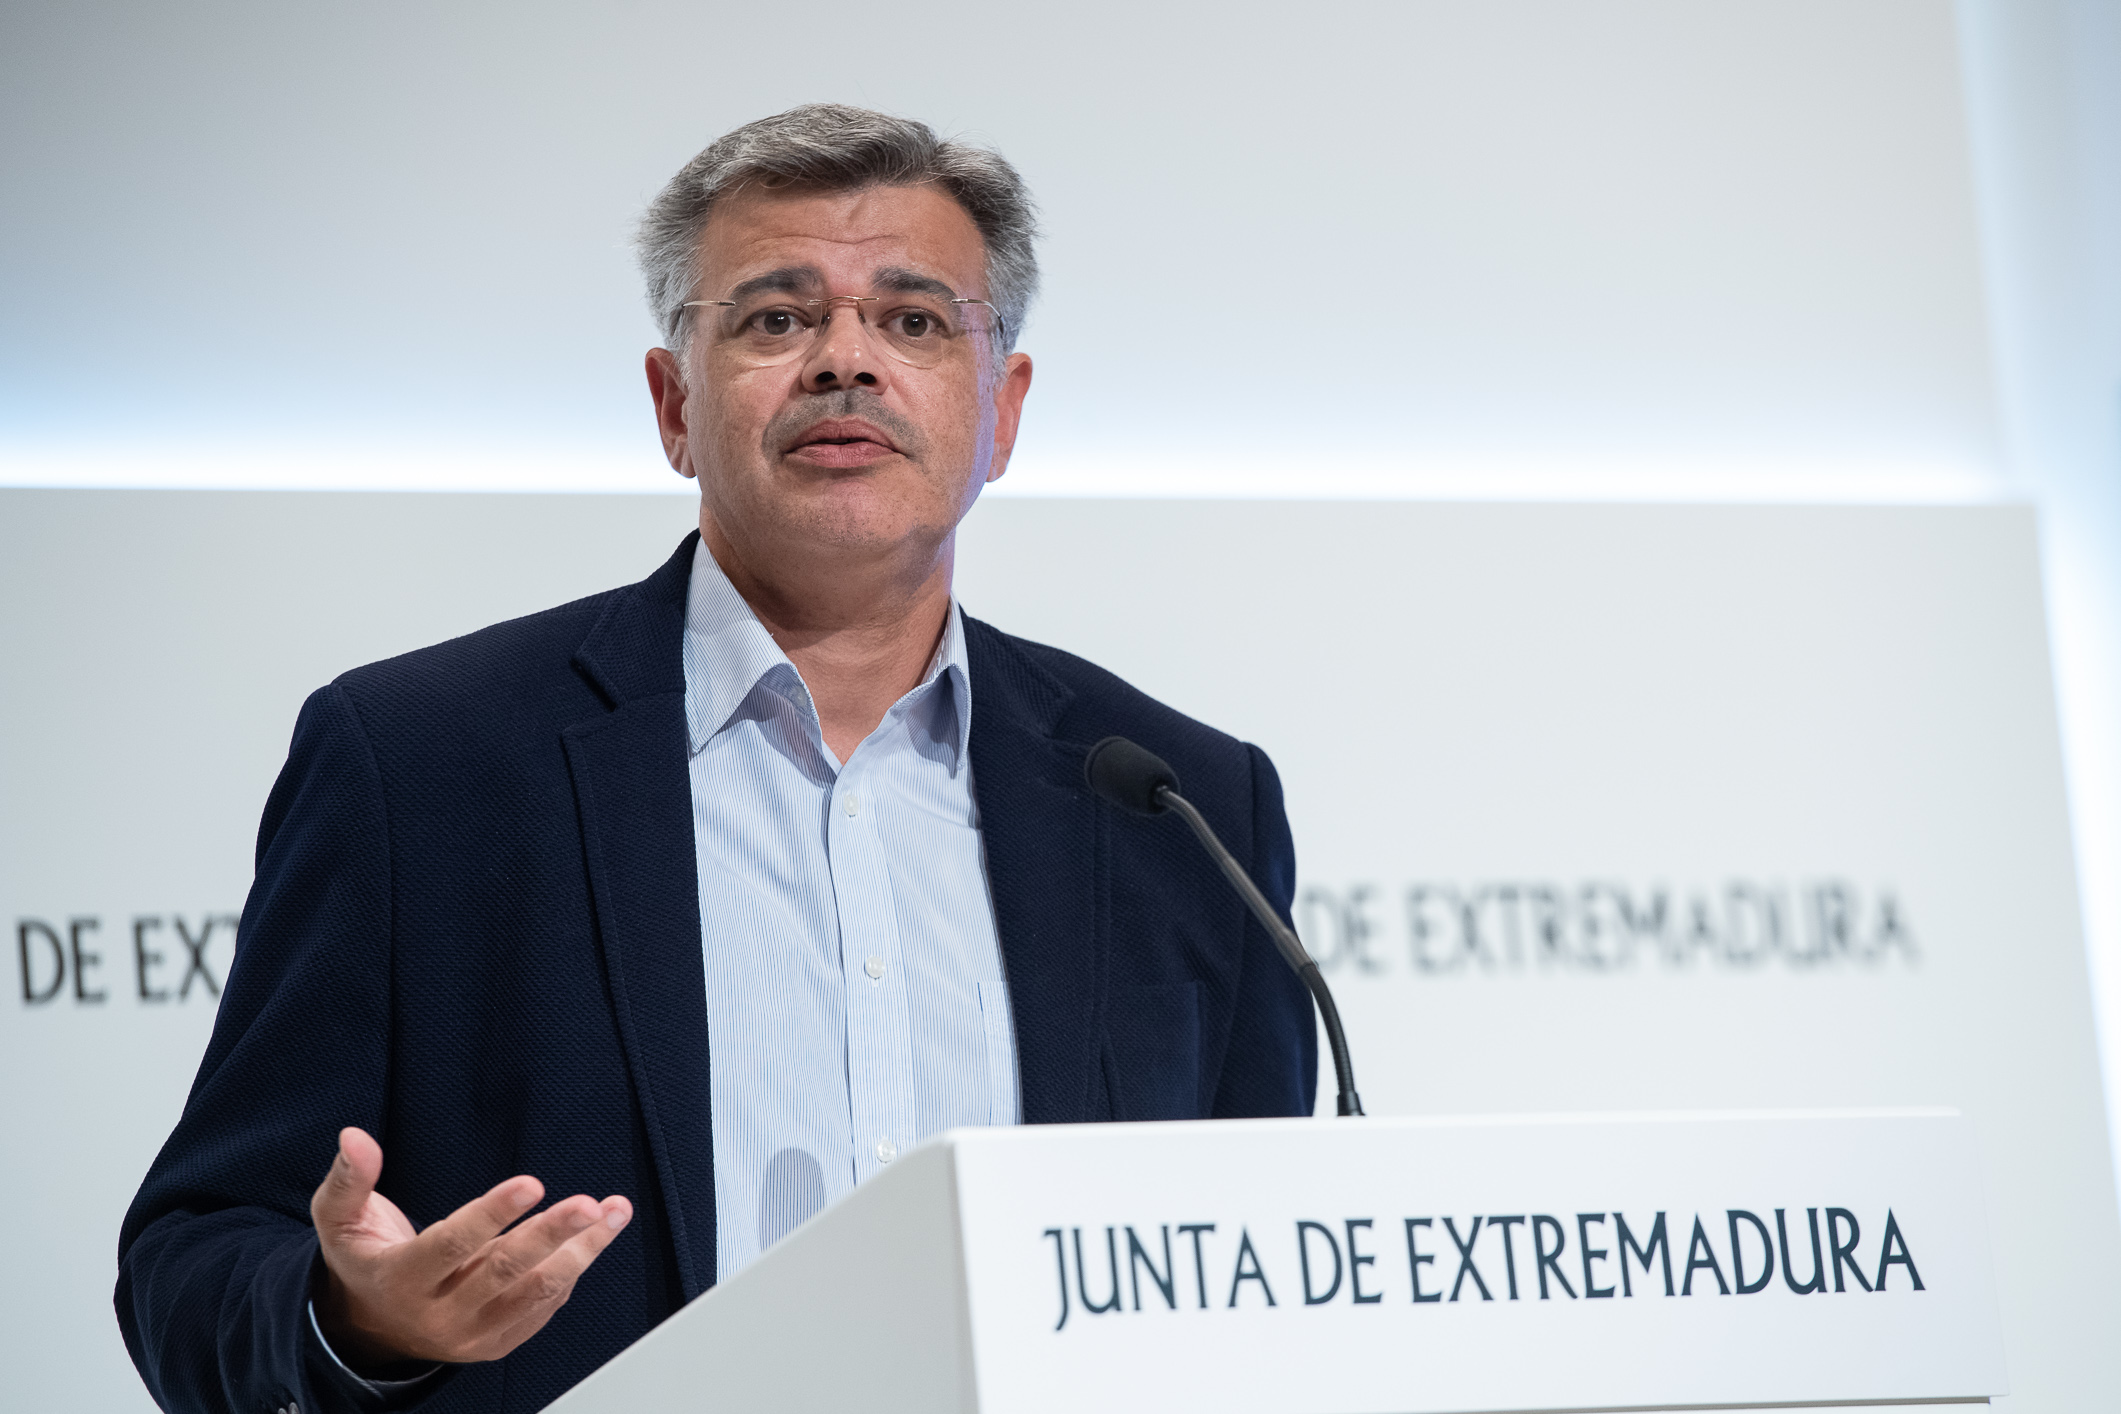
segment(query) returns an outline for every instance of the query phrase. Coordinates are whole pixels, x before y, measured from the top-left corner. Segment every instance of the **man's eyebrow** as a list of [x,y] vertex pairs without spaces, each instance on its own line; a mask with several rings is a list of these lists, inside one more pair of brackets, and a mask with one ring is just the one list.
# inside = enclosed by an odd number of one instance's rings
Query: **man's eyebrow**
[[737,284],[726,297],[739,304],[757,294],[770,292],[789,293],[803,293],[820,288],[823,283],[822,274],[813,266],[796,266],[778,268],[750,278]]
[[874,288],[880,291],[904,294],[930,294],[946,298],[954,298],[957,292],[945,282],[902,267],[885,267],[877,271],[874,277]]
[[[739,304],[761,293],[813,294],[822,289],[825,283],[821,272],[815,266],[784,266],[741,281],[725,297]],[[874,274],[872,288],[882,292],[905,294],[930,294],[945,298],[955,298],[956,290],[945,282],[904,267],[883,267]]]

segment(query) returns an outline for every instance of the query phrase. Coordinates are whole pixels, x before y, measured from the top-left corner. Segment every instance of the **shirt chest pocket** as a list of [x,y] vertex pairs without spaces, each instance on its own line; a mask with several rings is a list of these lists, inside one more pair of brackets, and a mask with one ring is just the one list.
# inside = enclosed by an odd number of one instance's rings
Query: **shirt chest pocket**
[[984,1046],[985,1080],[988,1114],[987,1123],[991,1125],[1012,1125],[1020,1123],[1019,1089],[1013,1038],[1013,1027],[1006,986],[998,981],[977,983]]

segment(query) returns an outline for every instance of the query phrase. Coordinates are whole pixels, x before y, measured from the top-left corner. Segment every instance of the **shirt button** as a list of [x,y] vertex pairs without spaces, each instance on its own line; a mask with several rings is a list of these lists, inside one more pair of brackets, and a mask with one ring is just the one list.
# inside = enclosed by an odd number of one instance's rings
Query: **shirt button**
[[882,1138],[877,1141],[875,1152],[879,1163],[888,1164],[894,1160],[897,1154],[897,1150],[894,1144],[887,1138]]
[[880,956],[870,956],[864,964],[864,971],[873,980],[880,980],[884,975],[886,968],[885,960]]
[[845,814],[850,817],[858,816],[861,806],[859,795],[850,791],[843,799],[843,809]]

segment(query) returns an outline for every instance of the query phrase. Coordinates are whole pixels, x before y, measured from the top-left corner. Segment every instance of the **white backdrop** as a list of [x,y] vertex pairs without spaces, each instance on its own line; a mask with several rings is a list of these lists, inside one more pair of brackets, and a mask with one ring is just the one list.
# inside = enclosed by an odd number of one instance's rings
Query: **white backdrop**
[[[1001,493],[1956,501],[2024,498],[2041,506],[2072,799],[2087,859],[2121,855],[2121,1],[2117,0],[1357,0],[1329,6],[1096,0],[1062,9],[901,0],[887,25],[733,0],[524,0],[288,7],[259,0],[80,0],[0,8],[0,484],[617,490],[669,488],[641,395],[639,355],[650,340],[624,238],[647,196],[712,134],[793,102],[828,97],[883,106],[999,143],[1045,203],[1047,291],[1026,340],[1040,364],[1020,460]],[[2121,1019],[2121,869],[2082,878],[2110,1013]],[[1328,271],[1331,344],[1291,349],[1273,309]]]
[[[1091,656],[1181,708],[1264,744],[1282,769],[1300,858],[1300,923],[1334,969],[1366,1099],[1377,1113],[1944,1104],[1974,1120],[1996,1246],[2014,1405],[2049,1412],[2098,1407],[2121,1382],[2121,1239],[2108,1167],[2030,518],[2017,508],[1726,508],[1003,500],[978,508],[966,530],[959,588],[972,613]],[[1,1205],[27,1215],[0,1298],[0,1355],[26,1408],[144,1409],[108,1309],[117,1219],[177,1109],[211,1019],[205,980],[188,975],[187,934],[218,977],[246,885],[255,822],[303,694],[349,665],[646,574],[685,532],[691,507],[666,498],[0,491],[0,917],[27,943],[31,972],[0,1011]]]
[[[1095,3],[1062,11],[903,0],[887,24],[724,0],[274,7],[259,0],[0,6],[0,485],[636,490],[669,489],[638,385],[645,321],[624,240],[641,203],[708,136],[791,102],[828,97],[884,106],[996,142],[1022,166],[1047,210],[1047,290],[1025,342],[1040,362],[1021,457],[1000,494],[2037,502],[2086,903],[2111,1018],[2121,1010],[2121,359],[2121,0],[1362,0],[1332,7]],[[349,662],[633,573],[631,531],[504,585],[434,560],[467,521],[445,504],[423,512],[396,579],[351,579],[389,609],[310,604],[332,627],[293,635],[284,605],[242,603],[288,674],[270,693],[186,677],[231,630],[184,595],[154,619],[128,619],[107,550],[10,550],[0,657],[120,623],[128,651],[10,680],[7,712],[87,713],[134,771],[169,772],[169,790],[38,788],[91,768],[0,739],[0,872],[43,869],[15,840],[84,840],[132,863],[140,897],[4,906],[90,909],[110,986],[131,986],[131,909],[165,920],[141,935],[180,987],[183,946],[240,888],[192,886],[232,855],[170,803],[262,788],[285,734],[277,702]],[[1383,859],[1313,883],[1309,915],[1360,955],[1412,967],[1402,916],[1409,887],[1463,890],[1484,940],[1554,891],[1579,900],[1597,865],[1506,858],[1433,869]],[[246,583],[259,553],[204,511],[187,538],[127,552],[176,584]],[[1348,285],[1331,346],[1290,352],[1261,311],[1321,267]],[[1503,654],[1527,697],[1642,672],[1560,655],[1553,680]],[[139,760],[140,719],[203,731],[224,749]],[[1737,861],[1670,887],[1765,898],[1773,881]],[[187,1003],[142,1005],[125,1034],[194,1034],[198,978]],[[29,1061],[38,1125],[72,1112],[61,1074]],[[138,1167],[118,1122],[75,1135],[114,1154],[99,1183]],[[1552,817],[1545,793],[1476,807],[1535,830]],[[151,1111],[183,1077],[145,1066],[134,1081]],[[612,515],[659,526],[689,513],[677,497]],[[1832,682],[1852,712],[1870,701],[1855,663]],[[0,503],[0,537],[31,538],[14,500]],[[1655,881],[1623,877],[1630,907],[1651,908]],[[2109,1073],[2121,1074],[2121,1022],[2109,1022]],[[1115,305],[1147,336],[1114,341]],[[1637,645],[1659,663],[1697,644]],[[1474,1040],[1489,1069],[1518,1062]]]
[[[655,488],[669,485],[643,397],[641,353],[653,339],[625,240],[644,202],[701,145],[739,123],[820,96],[883,107],[993,142],[1020,165],[1045,211],[1047,288],[1025,340],[1040,366],[1017,487],[1080,494],[1161,489],[1403,492],[1408,481],[1683,484],[1917,491],[1991,483],[2000,453],[1954,13],[1944,0],[1379,0],[1308,8],[1098,0],[1057,9],[918,0],[840,33],[808,11],[723,0],[650,0],[622,8],[540,0],[496,10],[475,0],[295,9],[258,0],[90,0],[8,13],[0,56],[0,308],[0,445],[25,475],[123,483]],[[1325,317],[1291,317],[1291,299],[1330,304]]]

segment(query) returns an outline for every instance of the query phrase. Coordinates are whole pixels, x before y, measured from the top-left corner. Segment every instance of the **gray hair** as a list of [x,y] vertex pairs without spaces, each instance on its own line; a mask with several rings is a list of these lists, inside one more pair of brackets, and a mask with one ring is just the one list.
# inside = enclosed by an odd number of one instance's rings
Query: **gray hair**
[[715,201],[755,180],[767,186],[807,185],[830,191],[935,183],[962,205],[983,237],[988,296],[1004,321],[1003,353],[1013,349],[1039,280],[1034,244],[1038,233],[1035,207],[1018,171],[996,151],[956,139],[942,140],[923,123],[846,105],[807,104],[743,125],[715,141],[682,168],[650,204],[637,229],[636,249],[650,307],[667,345],[680,354],[686,300],[693,297],[699,241]]

